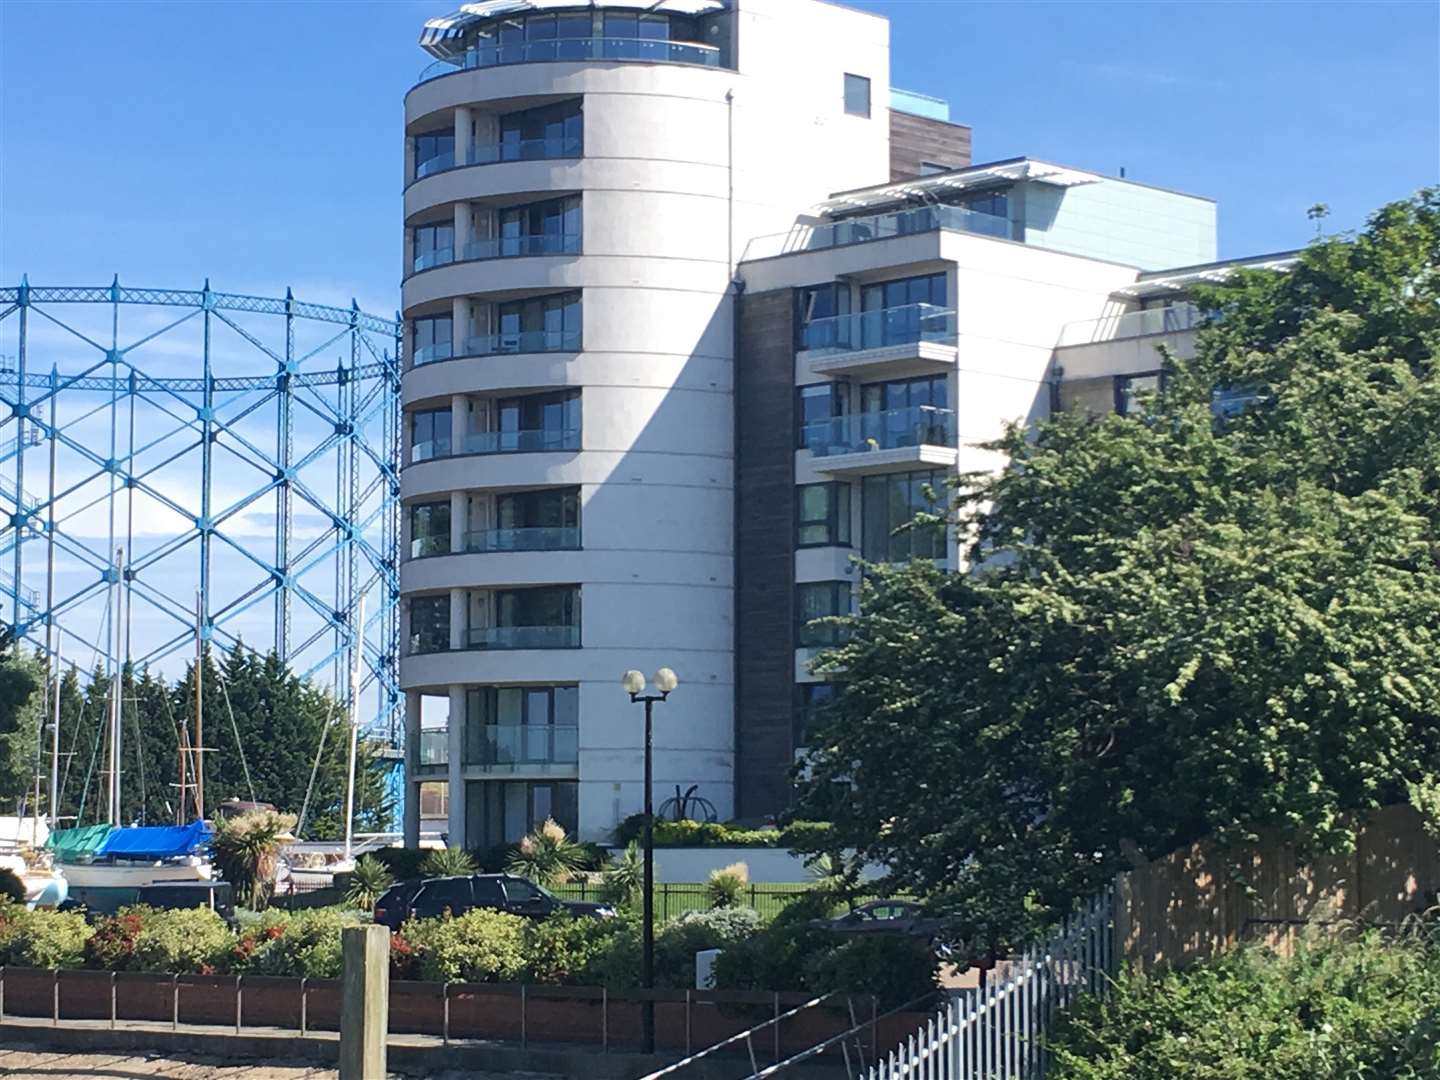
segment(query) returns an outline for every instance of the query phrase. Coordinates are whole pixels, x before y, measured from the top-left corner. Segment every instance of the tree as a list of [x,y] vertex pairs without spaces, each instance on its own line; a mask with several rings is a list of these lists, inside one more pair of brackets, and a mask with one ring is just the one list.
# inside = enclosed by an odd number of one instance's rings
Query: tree
[[1440,774],[1440,202],[1438,191],[1380,209],[1358,237],[1317,240],[1289,273],[1244,272],[1195,296],[1215,318],[1200,332],[1193,361],[1165,355],[1166,381],[1138,419],[1060,414],[1028,433],[1015,428],[996,445],[1012,462],[1001,474],[961,478],[952,506],[974,573],[946,576],[927,564],[867,568],[860,615],[848,620],[849,639],[824,661],[843,691],[829,711],[803,787],[801,813],[833,815],[837,839],[891,868],[890,887],[921,891],[954,916],[954,935],[980,954],[1013,945],[1139,857],[1155,856],[1210,833],[1231,842],[1276,824],[1317,845],[1341,849],[1354,840],[1346,814],[1405,798],[1408,786]]
[[260,911],[267,907],[274,884],[277,860],[281,846],[289,836],[296,823],[296,815],[268,810],[255,810],[216,822],[213,846],[215,862],[225,880],[229,881],[242,901],[253,910]]

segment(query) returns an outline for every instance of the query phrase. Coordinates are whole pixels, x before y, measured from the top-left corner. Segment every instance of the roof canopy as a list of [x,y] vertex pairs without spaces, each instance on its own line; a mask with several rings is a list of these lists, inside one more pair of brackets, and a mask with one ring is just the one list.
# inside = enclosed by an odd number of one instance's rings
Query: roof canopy
[[137,859],[157,859],[178,857],[192,854],[209,842],[212,833],[205,821],[195,821],[185,826],[152,826],[114,829],[96,854],[103,857],[115,857]]
[[428,20],[423,26],[419,44],[438,59],[456,58],[463,53],[463,38],[467,29],[474,24],[506,15],[565,9],[601,8],[610,9],[628,9],[685,15],[706,14],[727,9],[726,0],[476,0],[447,15]]
[[1100,182],[1105,178],[1098,174],[1023,158],[951,170],[915,179],[840,193],[818,206],[818,211],[831,213],[882,206],[914,199],[937,198],[941,195],[1003,183],[1033,181],[1063,187]]
[[1298,252],[1285,252],[1167,270],[1146,272],[1135,284],[1114,291],[1116,296],[1142,298],[1184,293],[1193,285],[1223,282],[1235,269],[1287,271],[1297,263]]

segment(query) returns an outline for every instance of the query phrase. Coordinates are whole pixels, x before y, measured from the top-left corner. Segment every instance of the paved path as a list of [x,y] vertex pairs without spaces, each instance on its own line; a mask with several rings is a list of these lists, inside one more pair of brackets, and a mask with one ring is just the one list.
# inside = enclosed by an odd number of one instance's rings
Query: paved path
[[336,1080],[338,1074],[335,1070],[304,1063],[268,1062],[264,1063],[239,1063],[218,1058],[184,1059],[154,1055],[58,1052],[27,1048],[0,1049],[0,1077],[12,1080],[126,1080],[132,1078],[151,1080],[326,1080]]

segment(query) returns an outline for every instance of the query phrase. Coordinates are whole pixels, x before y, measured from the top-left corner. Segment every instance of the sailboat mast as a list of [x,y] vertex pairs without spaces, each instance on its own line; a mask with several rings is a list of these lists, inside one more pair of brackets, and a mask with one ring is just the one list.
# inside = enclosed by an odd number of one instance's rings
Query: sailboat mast
[[49,802],[51,823],[50,827],[52,831],[58,827],[60,813],[59,792],[60,703],[63,668],[61,653],[62,641],[57,639],[55,651],[55,673],[53,703],[53,712]]
[[115,669],[111,692],[110,768],[109,817],[110,824],[117,827],[122,824],[121,817],[120,783],[122,756],[121,701],[123,669],[122,664],[123,621],[120,617],[121,586],[124,570],[124,547],[116,547],[116,575],[115,588],[111,610],[114,627]]
[[359,715],[359,694],[364,632],[365,597],[362,593],[359,604],[357,630],[352,637],[354,652],[350,682],[349,721],[350,731],[348,760],[344,842],[344,859],[348,862],[352,856],[355,779],[358,745]]
[[204,798],[204,768],[203,701],[202,691],[203,677],[203,637],[202,628],[203,618],[202,595],[198,589],[196,595],[196,615],[195,638],[196,651],[195,676],[195,797],[197,820],[205,820]]

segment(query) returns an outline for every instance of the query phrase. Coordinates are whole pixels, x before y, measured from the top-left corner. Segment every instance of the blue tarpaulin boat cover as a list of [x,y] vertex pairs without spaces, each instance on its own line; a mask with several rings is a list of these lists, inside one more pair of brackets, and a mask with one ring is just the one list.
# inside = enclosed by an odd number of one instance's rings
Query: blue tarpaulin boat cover
[[210,828],[204,821],[198,820],[184,826],[149,826],[116,828],[96,853],[97,857],[112,857],[136,859],[158,859],[178,857],[192,854],[209,843],[212,835]]

